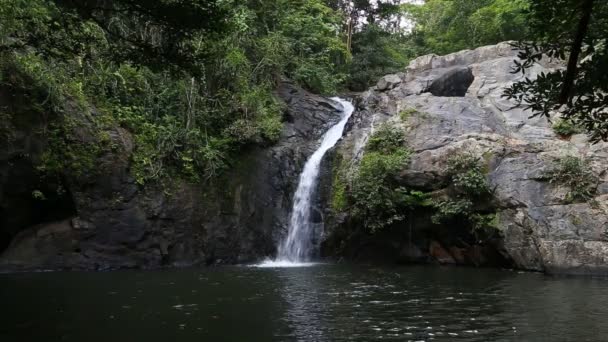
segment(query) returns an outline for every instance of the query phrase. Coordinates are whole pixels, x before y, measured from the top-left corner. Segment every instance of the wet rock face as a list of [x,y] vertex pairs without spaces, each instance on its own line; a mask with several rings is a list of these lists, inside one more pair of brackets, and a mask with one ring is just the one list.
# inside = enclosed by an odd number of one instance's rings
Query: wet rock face
[[[292,197],[301,168],[326,129],[339,120],[340,111],[332,101],[309,93],[285,81],[276,93],[286,103],[285,124],[279,143],[271,147],[251,149],[245,153],[227,174],[211,183],[199,185],[176,181],[167,188],[151,183],[142,188],[138,186],[130,173],[130,158],[134,145],[132,135],[122,128],[115,128],[109,133],[117,151],[98,160],[99,174],[87,176],[65,175],[74,209],[70,214],[34,225],[22,221],[9,240],[10,246],[0,255],[0,271],[44,269],[86,269],[143,268],[250,262],[272,255],[275,251],[276,242],[286,230]],[[7,188],[0,187],[0,199],[7,198]],[[84,139],[87,131],[94,127],[82,127]],[[20,192],[18,195],[31,197],[31,193]],[[10,213],[2,213],[2,217],[9,217]],[[27,133],[28,127],[23,127],[23,134]]]
[[[40,118],[40,114],[27,105],[33,100],[27,94],[23,94],[5,85],[0,85],[0,106],[2,110],[0,114],[0,253],[7,248],[13,238],[23,229],[31,226],[63,219],[70,217],[75,214],[75,206],[68,192],[58,193],[56,190],[58,185],[56,179],[49,179],[41,180],[36,168],[36,164],[46,146],[46,141],[41,133],[44,128],[44,124]],[[7,117],[1,113],[13,113]],[[44,198],[36,195],[46,193]]]
[[[394,249],[409,261],[437,259],[428,253],[431,249],[444,260],[450,255],[456,263],[463,258],[480,262],[510,261],[516,268],[559,273],[605,274],[608,269],[608,196],[605,190],[608,182],[608,143],[590,144],[585,135],[575,135],[568,139],[557,136],[545,118],[530,118],[532,113],[501,97],[503,89],[524,76],[510,72],[517,53],[507,43],[443,56],[424,56],[412,61],[400,83],[391,89],[372,88],[357,99],[358,109],[354,114],[347,133],[336,152],[341,158],[356,165],[372,130],[385,122],[403,129],[412,154],[411,163],[401,172],[400,183],[406,187],[427,191],[442,191],[449,182],[446,172],[449,157],[462,152],[470,152],[482,157],[493,196],[492,201],[498,213],[502,238],[489,249],[480,246],[464,251],[454,250],[451,237],[436,242],[443,247],[440,253],[427,237],[419,239],[417,248],[405,248],[408,238],[407,227],[402,227],[378,249]],[[566,188],[547,181],[546,175],[560,157],[571,155],[587,159],[599,182],[595,199],[579,203],[569,203],[565,200]],[[337,246],[335,239],[348,237],[347,219],[341,214],[340,220],[328,228],[328,246]],[[532,78],[539,73],[563,66],[544,59],[525,76]],[[417,219],[413,222],[413,233],[426,231],[428,223]],[[404,111],[411,113],[404,121],[399,114]],[[351,239],[352,246],[363,239]],[[330,247],[325,252],[331,254],[335,251]]]

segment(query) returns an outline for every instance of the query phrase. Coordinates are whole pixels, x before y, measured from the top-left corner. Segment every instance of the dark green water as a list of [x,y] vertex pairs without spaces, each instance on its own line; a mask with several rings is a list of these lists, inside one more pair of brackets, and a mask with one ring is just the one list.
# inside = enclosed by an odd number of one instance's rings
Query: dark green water
[[382,268],[367,266],[322,265],[306,268],[264,269],[244,267],[171,271],[91,273],[51,273],[0,275],[0,341],[106,341],[373,341],[377,340],[414,341],[608,341],[608,279],[556,278],[536,274],[480,269],[418,267]]

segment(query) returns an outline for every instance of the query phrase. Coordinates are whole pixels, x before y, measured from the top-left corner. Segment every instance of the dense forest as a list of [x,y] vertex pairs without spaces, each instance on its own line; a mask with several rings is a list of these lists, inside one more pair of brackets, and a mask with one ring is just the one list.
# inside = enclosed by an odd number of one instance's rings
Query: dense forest
[[[25,94],[28,110],[40,113],[49,145],[37,169],[49,176],[59,170],[85,173],[94,171],[96,157],[113,146],[75,144],[71,136],[80,123],[62,113],[75,109],[87,114],[79,119],[93,121],[103,142],[104,127],[117,124],[134,133],[136,142],[132,171],[139,184],[175,176],[198,182],[215,178],[248,146],[271,144],[278,139],[282,125],[282,107],[273,92],[280,79],[290,79],[312,92],[326,94],[365,90],[383,75],[403,70],[411,59],[428,53],[443,54],[508,40],[527,41],[523,57],[528,60],[515,71],[524,71],[545,52],[552,56],[565,58],[570,51],[576,52],[573,65],[567,72],[541,76],[540,81],[514,85],[507,95],[530,104],[539,114],[549,115],[550,111],[568,103],[570,118],[581,122],[597,139],[606,138],[606,98],[596,85],[605,81],[606,73],[592,72],[605,67],[606,6],[601,2],[586,1],[582,8],[578,1],[510,0],[437,0],[421,1],[265,0],[234,1],[168,0],[152,2],[139,0],[87,1],[55,0],[0,0],[0,87]],[[18,124],[9,111],[1,109],[0,137],[4,144],[11,141],[11,125]],[[575,90],[558,97],[562,77],[569,88],[577,81]],[[579,60],[584,60],[579,74],[575,69]],[[586,17],[593,9],[593,18]]]

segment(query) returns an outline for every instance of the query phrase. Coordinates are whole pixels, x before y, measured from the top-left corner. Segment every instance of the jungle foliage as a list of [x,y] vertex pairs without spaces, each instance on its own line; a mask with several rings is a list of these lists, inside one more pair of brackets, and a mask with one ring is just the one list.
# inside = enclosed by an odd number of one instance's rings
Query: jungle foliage
[[529,0],[426,0],[422,4],[418,1],[396,0],[368,1],[326,0],[329,5],[343,15],[342,29],[349,50],[352,54],[352,62],[348,65],[345,86],[353,90],[361,91],[372,85],[383,75],[403,71],[411,59],[426,54],[434,53],[440,55],[505,41],[525,39],[528,35]]
[[465,49],[469,49],[509,40],[518,40],[526,38],[528,34],[528,18],[529,0],[427,0],[423,6],[408,5],[407,7],[416,23],[414,30],[415,40],[423,53],[446,54]]
[[385,124],[377,129],[369,140],[363,157],[357,171],[352,180],[350,192],[353,216],[360,221],[369,231],[374,232],[395,222],[403,219],[405,200],[408,194],[405,188],[398,186],[397,175],[408,164],[410,152],[405,146],[405,138],[403,132],[398,128]]
[[[282,104],[272,95],[282,77],[288,77],[314,92],[334,93],[344,77],[340,67],[350,58],[339,33],[340,17],[320,0],[302,1],[142,1],[0,0],[0,83],[14,90],[39,94],[31,99],[42,117],[58,117],[45,130],[51,144],[41,168],[48,172],[61,171],[67,161],[79,172],[86,173],[102,151],[81,146],[69,134],[75,127],[93,124],[98,133],[117,124],[134,134],[133,173],[140,184],[174,175],[196,181],[213,178],[229,167],[231,161],[246,145],[271,143],[277,140],[282,128]],[[76,122],[71,112],[85,113],[86,122]]]
[[405,144],[405,137],[402,130],[389,124],[384,124],[377,128],[367,143],[363,157],[358,165],[345,165],[341,159],[335,160],[334,176],[332,186],[332,209],[334,213],[341,212],[347,212],[369,233],[376,233],[393,224],[404,220],[407,209],[431,203],[426,194],[408,189],[399,185],[398,174],[409,164],[410,152]]
[[437,192],[428,192],[403,186],[399,174],[407,168],[410,160],[410,152],[407,147],[403,130],[396,125],[382,124],[373,134],[368,141],[362,158],[358,166],[345,165],[343,160],[338,157],[335,163],[332,191],[332,212],[337,213],[349,213],[351,218],[368,233],[374,234],[412,219],[408,214],[415,213],[429,215],[432,222],[436,225],[456,225],[469,228],[472,234],[478,239],[492,238],[498,234],[498,216],[491,202],[491,191],[487,178],[487,170],[482,159],[474,154],[467,152],[457,154],[449,159],[447,169],[448,183],[445,190]]

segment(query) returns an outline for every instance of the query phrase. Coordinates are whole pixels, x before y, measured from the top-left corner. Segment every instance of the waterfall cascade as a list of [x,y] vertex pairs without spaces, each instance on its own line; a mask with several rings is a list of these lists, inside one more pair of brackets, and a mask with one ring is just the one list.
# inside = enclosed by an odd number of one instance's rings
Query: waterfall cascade
[[304,265],[310,261],[315,247],[312,240],[313,239],[314,229],[311,219],[311,215],[313,200],[313,196],[318,184],[321,163],[323,158],[327,151],[334,147],[342,135],[346,124],[354,110],[353,105],[348,101],[338,98],[331,99],[341,104],[343,109],[341,120],[327,131],[324,135],[320,146],[307,161],[300,176],[298,186],[293,201],[293,205],[289,225],[288,234],[279,246],[276,260],[272,261],[268,261],[260,265],[268,267],[295,266]]

